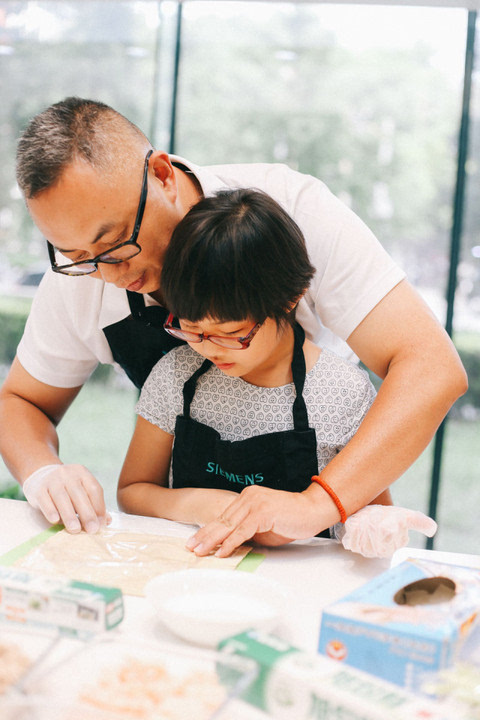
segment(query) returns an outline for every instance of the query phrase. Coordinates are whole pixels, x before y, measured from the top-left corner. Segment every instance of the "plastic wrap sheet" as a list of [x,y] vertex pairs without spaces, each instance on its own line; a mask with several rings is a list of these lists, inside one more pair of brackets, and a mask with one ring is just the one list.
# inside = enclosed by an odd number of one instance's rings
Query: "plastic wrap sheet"
[[211,568],[234,569],[251,549],[245,545],[238,549],[228,558],[217,558],[213,555],[205,557],[198,557],[190,551],[185,549],[185,539],[130,531],[120,531],[106,529],[96,534],[70,534],[63,530],[50,537],[43,543],[31,549],[26,555],[15,562],[15,566],[49,575],[61,575],[85,582],[120,588],[124,594],[143,596],[146,583],[156,575],[175,570],[193,568]]

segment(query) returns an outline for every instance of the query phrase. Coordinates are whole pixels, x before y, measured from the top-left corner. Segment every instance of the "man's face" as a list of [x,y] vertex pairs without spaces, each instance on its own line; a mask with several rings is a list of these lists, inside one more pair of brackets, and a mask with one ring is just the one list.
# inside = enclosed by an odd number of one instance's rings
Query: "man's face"
[[[65,263],[92,258],[129,239],[132,235],[141,192],[143,159],[139,153],[137,166],[107,178],[83,161],[76,161],[67,168],[58,183],[27,202],[33,220],[45,237],[65,258]],[[91,275],[122,288],[141,293],[152,293],[159,289],[163,256],[173,231],[183,215],[178,197],[174,171],[165,161],[165,155],[156,152],[150,159],[147,177],[148,191],[145,209],[137,241],[142,250],[139,254],[129,260],[116,264],[98,264],[98,270]]]

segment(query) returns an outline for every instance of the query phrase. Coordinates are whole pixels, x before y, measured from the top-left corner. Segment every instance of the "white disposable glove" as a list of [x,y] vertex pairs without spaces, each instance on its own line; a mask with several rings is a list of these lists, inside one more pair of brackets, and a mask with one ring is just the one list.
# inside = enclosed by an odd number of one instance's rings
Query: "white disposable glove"
[[91,533],[97,532],[101,526],[111,522],[111,518],[106,510],[102,489],[95,477],[83,466],[74,464],[67,465],[59,464],[52,464],[40,468],[33,473],[24,481],[22,489],[29,504],[33,507],[40,510],[50,523],[63,523],[69,532],[80,532],[82,528]]
[[368,505],[350,516],[344,524],[338,522],[334,527],[336,538],[342,542],[343,546],[347,549],[367,557],[390,557],[398,549],[407,545],[409,541],[409,530],[415,530],[424,534],[429,537],[433,536],[437,529],[437,523],[432,519],[421,512],[401,507],[380,505]]

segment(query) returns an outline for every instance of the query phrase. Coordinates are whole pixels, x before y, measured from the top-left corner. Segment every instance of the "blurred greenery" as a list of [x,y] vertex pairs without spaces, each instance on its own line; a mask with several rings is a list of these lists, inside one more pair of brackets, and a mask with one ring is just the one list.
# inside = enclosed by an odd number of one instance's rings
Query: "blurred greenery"
[[[445,448],[441,474],[441,482],[437,520],[439,528],[435,541],[435,548],[455,552],[478,552],[478,512],[480,505],[480,483],[478,482],[480,421],[467,421],[450,419],[446,426],[445,439]],[[428,514],[428,502],[433,446],[433,441],[420,457],[392,487],[392,493],[395,504],[422,510]],[[412,546],[425,547],[424,537],[417,534],[413,539]]]
[[59,431],[62,460],[66,462],[85,464],[99,480],[105,489],[106,500],[109,507],[116,509],[116,484],[134,427],[135,419],[134,408],[138,393],[135,387],[114,388],[111,383],[105,385],[90,381],[83,389],[59,427]]
[[[198,163],[247,162],[282,162],[320,178],[364,219],[419,287],[436,289],[445,279],[455,168],[463,57],[450,55],[452,66],[447,74],[436,61],[441,46],[434,29],[448,11],[453,33],[461,36],[466,28],[465,10],[390,8],[390,18],[409,18],[409,36],[403,46],[391,29],[395,43],[373,41],[359,46],[342,42],[324,8],[302,3],[185,3],[184,10],[175,151]],[[172,4],[147,2],[39,2],[34,4],[0,1],[5,17],[0,39],[7,51],[0,55],[3,101],[0,107],[0,207],[3,211],[0,237],[9,262],[18,269],[43,261],[44,247],[14,187],[14,150],[17,138],[33,114],[68,94],[98,98],[113,105],[152,136],[152,141],[164,149],[169,140],[164,111],[169,62],[162,52],[171,46]],[[469,163],[469,221],[464,224],[464,245],[467,250],[478,243],[480,215],[478,164]],[[361,33],[383,9],[366,6],[353,9]],[[474,114],[472,136],[475,142],[479,120]]]
[[[238,10],[233,24],[230,12],[220,16],[211,5],[210,12],[198,14],[189,24],[187,15],[184,32],[184,53],[179,98],[177,138],[178,150],[199,162],[243,162],[253,157],[257,163],[281,161],[322,179],[337,194],[349,200],[353,209],[362,217],[403,266],[414,268],[423,285],[437,285],[439,252],[446,245],[451,217],[451,191],[456,167],[451,134],[457,130],[459,87],[452,87],[432,61],[434,50],[427,38],[411,47],[367,48],[359,52],[339,43],[333,32],[322,24],[322,13],[315,7],[298,6],[271,10],[272,22],[258,28],[248,13]],[[213,104],[200,113],[206,77],[218,77],[221,105]],[[228,68],[228,74],[219,74],[218,67]],[[413,14],[412,31],[418,32]],[[209,141],[215,129],[215,146]],[[207,40],[210,52],[203,51]]]
[[31,303],[30,299],[11,297],[0,297],[0,336],[2,340],[0,347],[0,365],[9,366],[15,357],[16,348],[21,338],[30,307]]

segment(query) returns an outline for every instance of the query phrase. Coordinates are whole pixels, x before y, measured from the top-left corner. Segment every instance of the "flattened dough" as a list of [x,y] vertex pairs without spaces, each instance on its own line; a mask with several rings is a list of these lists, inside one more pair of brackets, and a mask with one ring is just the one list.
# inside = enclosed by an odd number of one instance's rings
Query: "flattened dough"
[[49,575],[68,577],[80,581],[120,588],[124,594],[143,596],[146,583],[155,576],[170,571],[192,568],[208,568],[233,569],[252,548],[245,546],[239,547],[229,558],[216,558],[215,556],[199,557],[184,548],[186,539],[131,531],[119,531],[106,529],[96,534],[71,534],[63,530],[54,535],[16,562],[15,566]]

